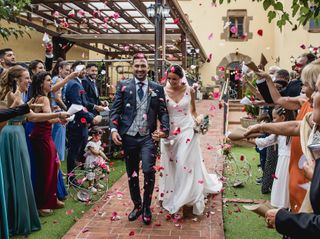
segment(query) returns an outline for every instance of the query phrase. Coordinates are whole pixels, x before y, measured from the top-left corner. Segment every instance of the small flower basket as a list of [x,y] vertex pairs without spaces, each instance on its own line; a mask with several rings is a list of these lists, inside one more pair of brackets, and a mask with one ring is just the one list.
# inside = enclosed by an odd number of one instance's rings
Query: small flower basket
[[257,124],[258,122],[256,118],[245,117],[241,117],[240,120],[241,126],[244,128],[248,128],[249,126]]
[[251,166],[244,155],[241,155],[239,159],[236,158],[231,151],[232,147],[230,144],[224,143],[226,144],[221,144],[222,155],[225,157],[224,164],[224,169],[226,178],[226,182],[228,186],[237,187],[243,187],[250,178],[251,178],[252,174],[251,170]]

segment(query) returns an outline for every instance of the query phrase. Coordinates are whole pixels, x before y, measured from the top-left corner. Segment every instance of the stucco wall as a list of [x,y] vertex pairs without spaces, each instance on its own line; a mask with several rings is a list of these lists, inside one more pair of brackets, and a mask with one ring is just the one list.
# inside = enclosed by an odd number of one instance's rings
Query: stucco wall
[[[289,70],[291,69],[290,56],[296,57],[302,53],[307,52],[299,47],[301,44],[319,46],[320,33],[309,33],[304,27],[299,27],[297,31],[292,31],[293,26],[287,25],[281,33],[274,20],[270,25],[267,18],[267,13],[263,8],[262,3],[252,2],[252,0],[241,0],[233,1],[229,4],[218,5],[217,7],[213,7],[210,1],[205,1],[191,0],[189,1],[179,1],[182,8],[189,17],[191,24],[207,54],[212,53],[214,57],[212,61],[203,65],[200,70],[202,80],[204,81],[204,85],[208,84],[212,84],[211,77],[216,75],[216,67],[225,56],[231,53],[235,53],[235,49],[238,48],[240,53],[249,56],[258,64],[260,60],[260,54],[263,53],[269,61],[267,68],[275,63],[275,58],[280,58],[279,66]],[[247,16],[252,16],[254,20],[250,20],[249,31],[253,33],[253,38],[243,42],[231,42],[220,39],[220,35],[224,31],[222,18],[227,16],[227,9],[247,9]],[[291,8],[290,10],[291,1],[283,1],[285,8],[291,14]],[[261,38],[257,33],[257,29],[263,29],[263,35]],[[213,39],[209,41],[208,36],[213,32]]]
[[[36,31],[28,31],[32,37],[30,38],[26,34],[23,38],[15,39],[15,37],[10,37],[8,42],[0,38],[0,48],[12,48],[16,56],[17,61],[28,61],[36,59],[44,59],[44,54],[45,50],[42,42],[43,34]],[[89,59],[89,51],[86,49],[77,46],[73,46],[67,54],[67,60],[72,60],[79,59],[77,60],[85,59]],[[9,24],[4,21],[0,21],[0,23],[3,27],[4,25],[8,26]],[[10,24],[10,28],[11,27],[17,27],[17,24]]]
[[[199,1],[194,0],[190,1],[181,1],[179,2],[183,10],[189,17],[192,26],[207,54],[212,53],[213,55],[212,61],[203,65],[200,70],[201,78],[205,85],[213,83],[211,79],[212,76],[216,75],[216,67],[223,58],[231,53],[235,53],[237,47],[239,49],[239,53],[251,57],[255,62],[259,62],[261,53],[265,55],[267,59],[271,61],[271,57],[274,57],[274,24],[268,24],[266,12],[263,9],[261,3],[259,4],[250,0],[233,1],[229,4],[220,5],[216,7],[212,6],[211,1],[201,1],[201,6]],[[249,30],[253,35],[252,39],[240,42],[228,41],[221,39],[220,35],[224,32],[224,26],[223,17],[227,17],[227,9],[247,9],[247,16],[254,18],[249,23]],[[257,29],[263,29],[264,33],[261,38],[257,33]],[[207,37],[213,32],[213,39],[211,40]]]

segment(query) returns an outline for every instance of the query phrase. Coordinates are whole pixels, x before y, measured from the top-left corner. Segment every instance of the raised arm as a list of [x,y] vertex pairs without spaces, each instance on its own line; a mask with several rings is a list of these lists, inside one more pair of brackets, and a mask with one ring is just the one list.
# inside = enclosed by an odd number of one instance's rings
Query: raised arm
[[18,107],[6,109],[0,109],[0,122],[2,122],[10,119],[17,116],[26,114],[30,112],[30,109],[28,104],[24,104],[19,106]]
[[282,97],[273,82],[272,79],[269,74],[262,72],[258,72],[260,73],[256,73],[262,80],[262,78],[266,79],[266,82],[272,99],[275,105],[280,105],[286,109],[291,110],[297,110],[301,108],[302,104],[306,101],[307,101],[307,98],[303,96],[291,97]]
[[257,124],[250,127],[248,129],[244,135],[246,137],[254,133],[266,133],[279,135],[290,136],[299,136],[300,134],[300,125],[301,121],[285,121],[287,122],[271,123]]
[[55,92],[59,90],[72,79],[76,78],[77,76],[78,78],[79,72],[73,72],[70,74],[62,80],[56,83],[52,88],[52,92]]

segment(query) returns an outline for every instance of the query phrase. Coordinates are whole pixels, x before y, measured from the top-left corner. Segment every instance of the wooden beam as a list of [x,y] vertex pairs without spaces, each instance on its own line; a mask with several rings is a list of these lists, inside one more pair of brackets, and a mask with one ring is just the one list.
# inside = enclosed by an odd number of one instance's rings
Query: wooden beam
[[[15,19],[13,18],[9,20],[20,25],[25,26],[31,27],[42,33],[46,33],[52,36],[60,36],[60,34],[56,32],[46,28],[42,26],[40,26],[32,22],[30,22],[22,18],[16,17]],[[98,48],[96,48],[88,44],[84,43],[75,43],[78,45],[82,47],[99,53],[104,54],[105,54],[106,51]]]
[[153,19],[148,17],[146,7],[140,0],[128,0],[128,2],[130,2],[136,9],[138,11],[142,14],[143,17],[147,19],[150,23],[150,24],[154,25],[154,23]]
[[[93,34],[62,34],[62,38],[63,37],[72,41],[77,42],[97,43],[114,44],[154,44],[154,34],[147,34],[149,33],[141,34],[129,34],[121,33],[119,34],[101,34],[97,35]],[[180,40],[180,34],[170,34],[166,35],[166,42],[170,42],[173,43],[178,40]]]
[[170,13],[173,19],[178,18],[179,18],[179,22],[178,25],[187,36],[187,37],[195,48],[198,48],[200,51],[200,56],[202,61],[205,62],[207,59],[207,55],[200,42],[189,21],[186,17],[184,13],[177,0],[169,0],[171,1],[167,1],[167,3],[170,7]]

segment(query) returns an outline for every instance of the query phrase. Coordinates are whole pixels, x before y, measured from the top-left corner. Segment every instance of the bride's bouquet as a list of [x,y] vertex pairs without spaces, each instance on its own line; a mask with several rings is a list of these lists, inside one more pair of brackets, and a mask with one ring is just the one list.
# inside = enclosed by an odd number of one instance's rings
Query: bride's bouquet
[[204,135],[206,133],[207,133],[209,126],[209,117],[208,115],[204,115],[200,114],[197,118],[196,120],[195,118],[195,124],[194,129],[195,133],[200,133]]

